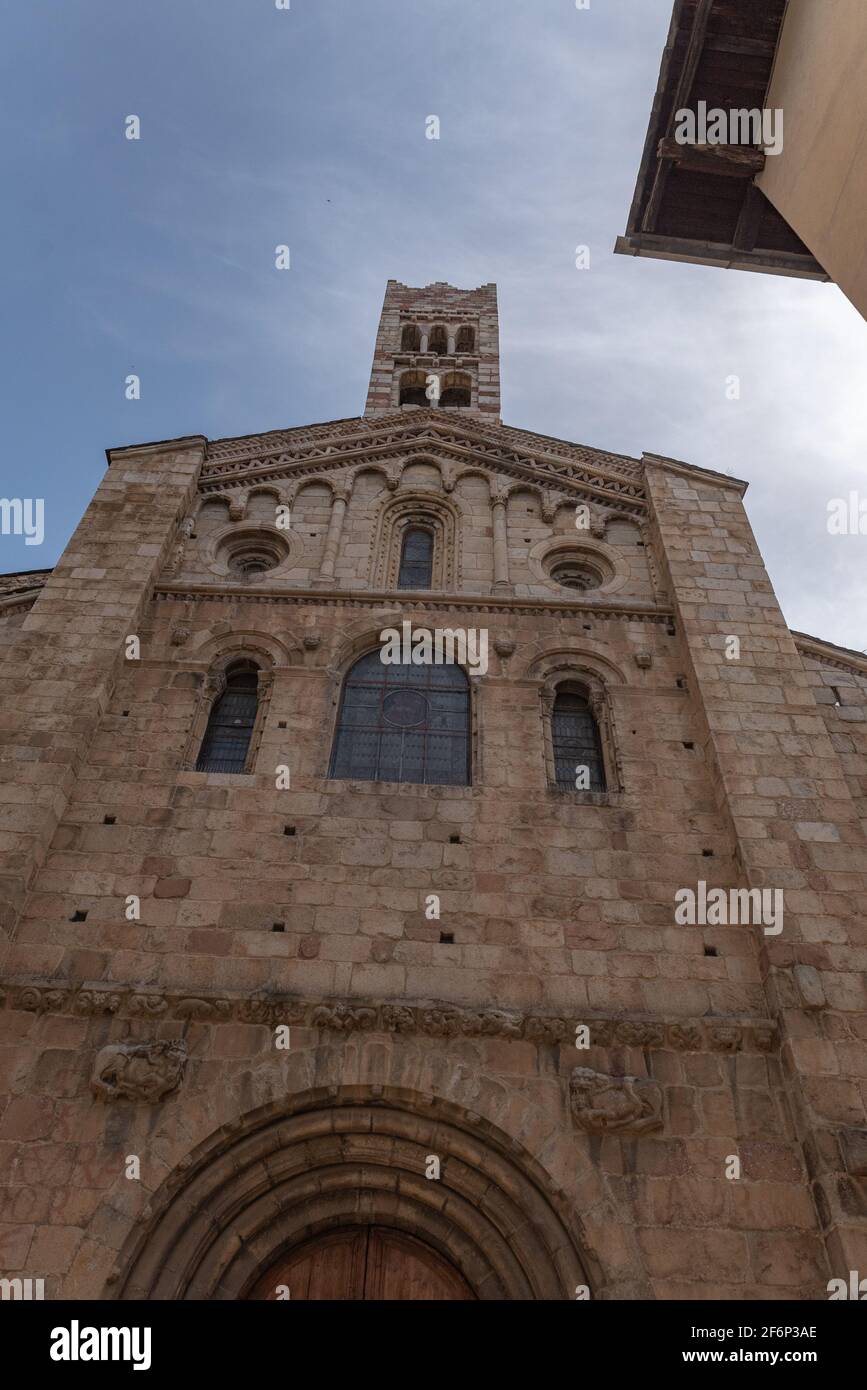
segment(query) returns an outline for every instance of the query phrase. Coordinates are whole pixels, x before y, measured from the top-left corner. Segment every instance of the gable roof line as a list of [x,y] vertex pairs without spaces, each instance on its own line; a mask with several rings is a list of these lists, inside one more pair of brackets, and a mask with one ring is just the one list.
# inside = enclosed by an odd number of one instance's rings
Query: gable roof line
[[811,655],[819,661],[823,655],[833,659],[835,664],[842,667],[848,666],[867,676],[867,653],[842,647],[824,639],[789,629],[796,646],[801,653]]
[[749,483],[734,476],[667,456],[646,452],[642,456],[642,464],[649,462],[671,472],[699,477],[715,484],[736,489],[742,497],[749,488]]

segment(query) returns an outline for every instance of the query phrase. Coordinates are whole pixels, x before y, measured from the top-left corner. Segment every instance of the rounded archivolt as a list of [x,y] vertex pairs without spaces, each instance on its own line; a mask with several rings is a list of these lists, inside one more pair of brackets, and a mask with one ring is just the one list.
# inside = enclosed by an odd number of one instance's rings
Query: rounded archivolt
[[[564,1202],[553,1191],[543,1169],[512,1140],[453,1106],[403,1092],[374,1097],[367,1086],[336,1091],[306,1093],[289,1111],[272,1107],[230,1132],[220,1132],[169,1178],[155,1196],[147,1225],[138,1227],[120,1256],[120,1273],[105,1295],[125,1300],[239,1300],[261,1289],[263,1276],[292,1252],[329,1232],[374,1228],[400,1232],[434,1251],[457,1272],[476,1298],[487,1300],[574,1300],[577,1286],[589,1284]],[[427,1178],[431,1156],[440,1159],[440,1179]]]

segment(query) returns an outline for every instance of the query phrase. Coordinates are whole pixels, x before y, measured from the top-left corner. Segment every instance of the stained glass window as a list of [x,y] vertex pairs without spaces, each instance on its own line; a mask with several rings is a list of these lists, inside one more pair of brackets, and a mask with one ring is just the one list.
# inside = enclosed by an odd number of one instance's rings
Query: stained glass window
[[401,560],[397,588],[418,590],[431,588],[432,579],[433,551],[433,536],[429,530],[412,527],[404,533],[401,552]]
[[352,668],[345,681],[330,773],[332,778],[445,785],[470,785],[470,704],[468,679],[461,668],[453,664],[384,664],[378,650],[361,658]]
[[566,788],[577,789],[578,768],[585,767],[589,768],[589,790],[602,791],[606,789],[605,773],[598,727],[587,698],[579,693],[561,692],[556,695],[552,716],[552,739],[557,785]]
[[258,701],[257,693],[258,671],[254,666],[245,664],[228,670],[226,687],[212,708],[196,767],[199,771],[243,774],[256,717]]

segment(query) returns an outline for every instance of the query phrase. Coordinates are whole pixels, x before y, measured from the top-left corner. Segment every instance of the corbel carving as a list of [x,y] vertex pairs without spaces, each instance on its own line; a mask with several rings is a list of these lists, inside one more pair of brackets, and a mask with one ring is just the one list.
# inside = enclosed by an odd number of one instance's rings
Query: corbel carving
[[655,1083],[628,1076],[611,1076],[585,1068],[575,1068],[570,1077],[570,1104],[573,1120],[579,1128],[591,1133],[622,1133],[645,1134],[662,1128],[662,1096],[659,1086]]
[[179,1088],[184,1075],[188,1056],[186,1044],[181,1038],[168,1041],[112,1043],[102,1048],[96,1057],[91,1080],[91,1089],[98,1099],[109,1101],[124,1099],[154,1104],[160,1102]]

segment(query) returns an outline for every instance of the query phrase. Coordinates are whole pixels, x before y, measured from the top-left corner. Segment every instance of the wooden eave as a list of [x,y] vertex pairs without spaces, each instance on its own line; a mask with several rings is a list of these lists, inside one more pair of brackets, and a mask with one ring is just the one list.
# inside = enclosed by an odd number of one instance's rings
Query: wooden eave
[[756,185],[755,178],[764,165],[765,152],[753,145],[705,146],[678,145],[674,139],[675,113],[685,109],[697,111],[699,102],[706,101],[708,110],[763,109],[766,100],[788,0],[676,0],[662,63],[626,233],[616,241],[616,253],[824,280],[831,278],[794,231]]

